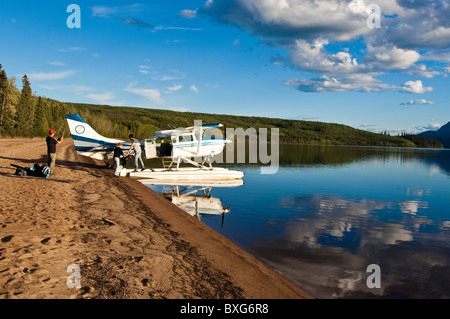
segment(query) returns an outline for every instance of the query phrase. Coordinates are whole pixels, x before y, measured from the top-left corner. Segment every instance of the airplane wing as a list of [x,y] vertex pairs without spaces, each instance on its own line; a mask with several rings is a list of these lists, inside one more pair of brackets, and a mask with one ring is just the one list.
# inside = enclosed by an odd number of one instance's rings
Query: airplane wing
[[218,123],[213,123],[215,124],[205,124],[201,126],[195,126],[186,128],[186,130],[193,131],[196,129],[200,129],[204,131],[205,130],[215,128],[223,127],[223,125]]
[[167,136],[184,134],[191,133],[191,131],[187,129],[176,129],[174,130],[157,131],[156,133],[156,137],[155,138],[165,137]]
[[183,129],[165,130],[156,132],[156,136],[151,138],[152,139],[160,138],[169,136],[174,135],[188,134],[193,132],[194,131],[199,129],[203,131],[209,129],[223,127],[223,125],[221,124],[204,124],[206,125],[198,126],[194,126]]

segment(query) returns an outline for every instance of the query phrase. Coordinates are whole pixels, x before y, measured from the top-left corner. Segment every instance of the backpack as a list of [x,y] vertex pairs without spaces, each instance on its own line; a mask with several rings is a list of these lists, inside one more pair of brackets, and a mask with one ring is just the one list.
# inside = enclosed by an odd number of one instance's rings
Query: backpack
[[50,176],[51,172],[51,170],[49,166],[45,165],[40,166],[39,164],[34,164],[28,169],[27,170],[28,175],[38,177],[42,177],[47,178]]
[[25,167],[21,167],[14,165],[12,165],[16,167],[15,175],[21,176],[26,177],[24,176],[41,177],[47,178],[51,175],[51,170],[49,166],[45,165],[40,166],[39,164],[35,164],[31,166],[26,168]]
[[15,175],[22,176],[28,176],[27,170],[22,168],[17,168],[15,172]]
[[52,171],[49,166],[45,165],[42,165],[40,169],[39,175],[42,177],[48,178],[50,175]]

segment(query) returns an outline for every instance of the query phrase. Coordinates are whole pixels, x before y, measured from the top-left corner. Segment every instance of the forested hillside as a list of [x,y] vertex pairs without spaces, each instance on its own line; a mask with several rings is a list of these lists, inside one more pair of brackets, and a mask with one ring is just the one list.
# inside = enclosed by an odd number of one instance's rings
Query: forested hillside
[[317,122],[256,117],[248,117],[227,115],[171,111],[165,110],[128,107],[116,107],[103,105],[81,104],[58,101],[33,94],[28,77],[24,75],[22,79],[22,90],[17,89],[16,78],[8,78],[0,64],[0,135],[13,137],[18,136],[28,137],[41,136],[46,136],[50,128],[57,130],[60,134],[64,131],[66,137],[70,135],[64,115],[77,113],[101,134],[107,137],[113,137],[127,139],[129,134],[133,133],[140,139],[156,135],[155,131],[167,129],[192,126],[195,120],[201,120],[205,123],[221,123],[230,128],[255,128],[258,132],[258,128],[279,128],[281,143],[343,145],[380,146],[415,147],[443,147],[439,144],[423,138],[417,139],[379,134],[353,128],[346,125]]

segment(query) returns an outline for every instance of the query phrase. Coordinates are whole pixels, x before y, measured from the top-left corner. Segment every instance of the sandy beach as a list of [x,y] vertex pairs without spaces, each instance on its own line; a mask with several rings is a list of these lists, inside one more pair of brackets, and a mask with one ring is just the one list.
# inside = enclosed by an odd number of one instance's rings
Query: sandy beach
[[[309,296],[258,260],[142,184],[130,178],[114,178],[112,170],[104,168],[103,163],[79,155],[75,152],[72,140],[67,138],[57,149],[57,166],[52,177],[59,180],[33,179],[10,176],[15,172],[10,163],[27,167],[35,163],[46,164],[46,152],[45,139],[0,139],[0,299],[79,299],[88,298],[111,299],[290,299],[309,298]],[[80,268],[81,288],[69,288],[66,282],[71,273],[67,272],[68,265],[76,265]]]

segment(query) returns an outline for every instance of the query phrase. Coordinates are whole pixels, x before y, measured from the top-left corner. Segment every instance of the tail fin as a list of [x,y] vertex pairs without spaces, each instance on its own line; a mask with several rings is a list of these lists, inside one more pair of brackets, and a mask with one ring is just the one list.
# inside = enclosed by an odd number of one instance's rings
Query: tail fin
[[102,151],[102,152],[114,150],[116,144],[122,141],[119,140],[104,137],[98,133],[77,114],[73,114],[69,115],[66,115],[66,117],[70,130],[75,146],[76,151],[81,152],[97,152]]

